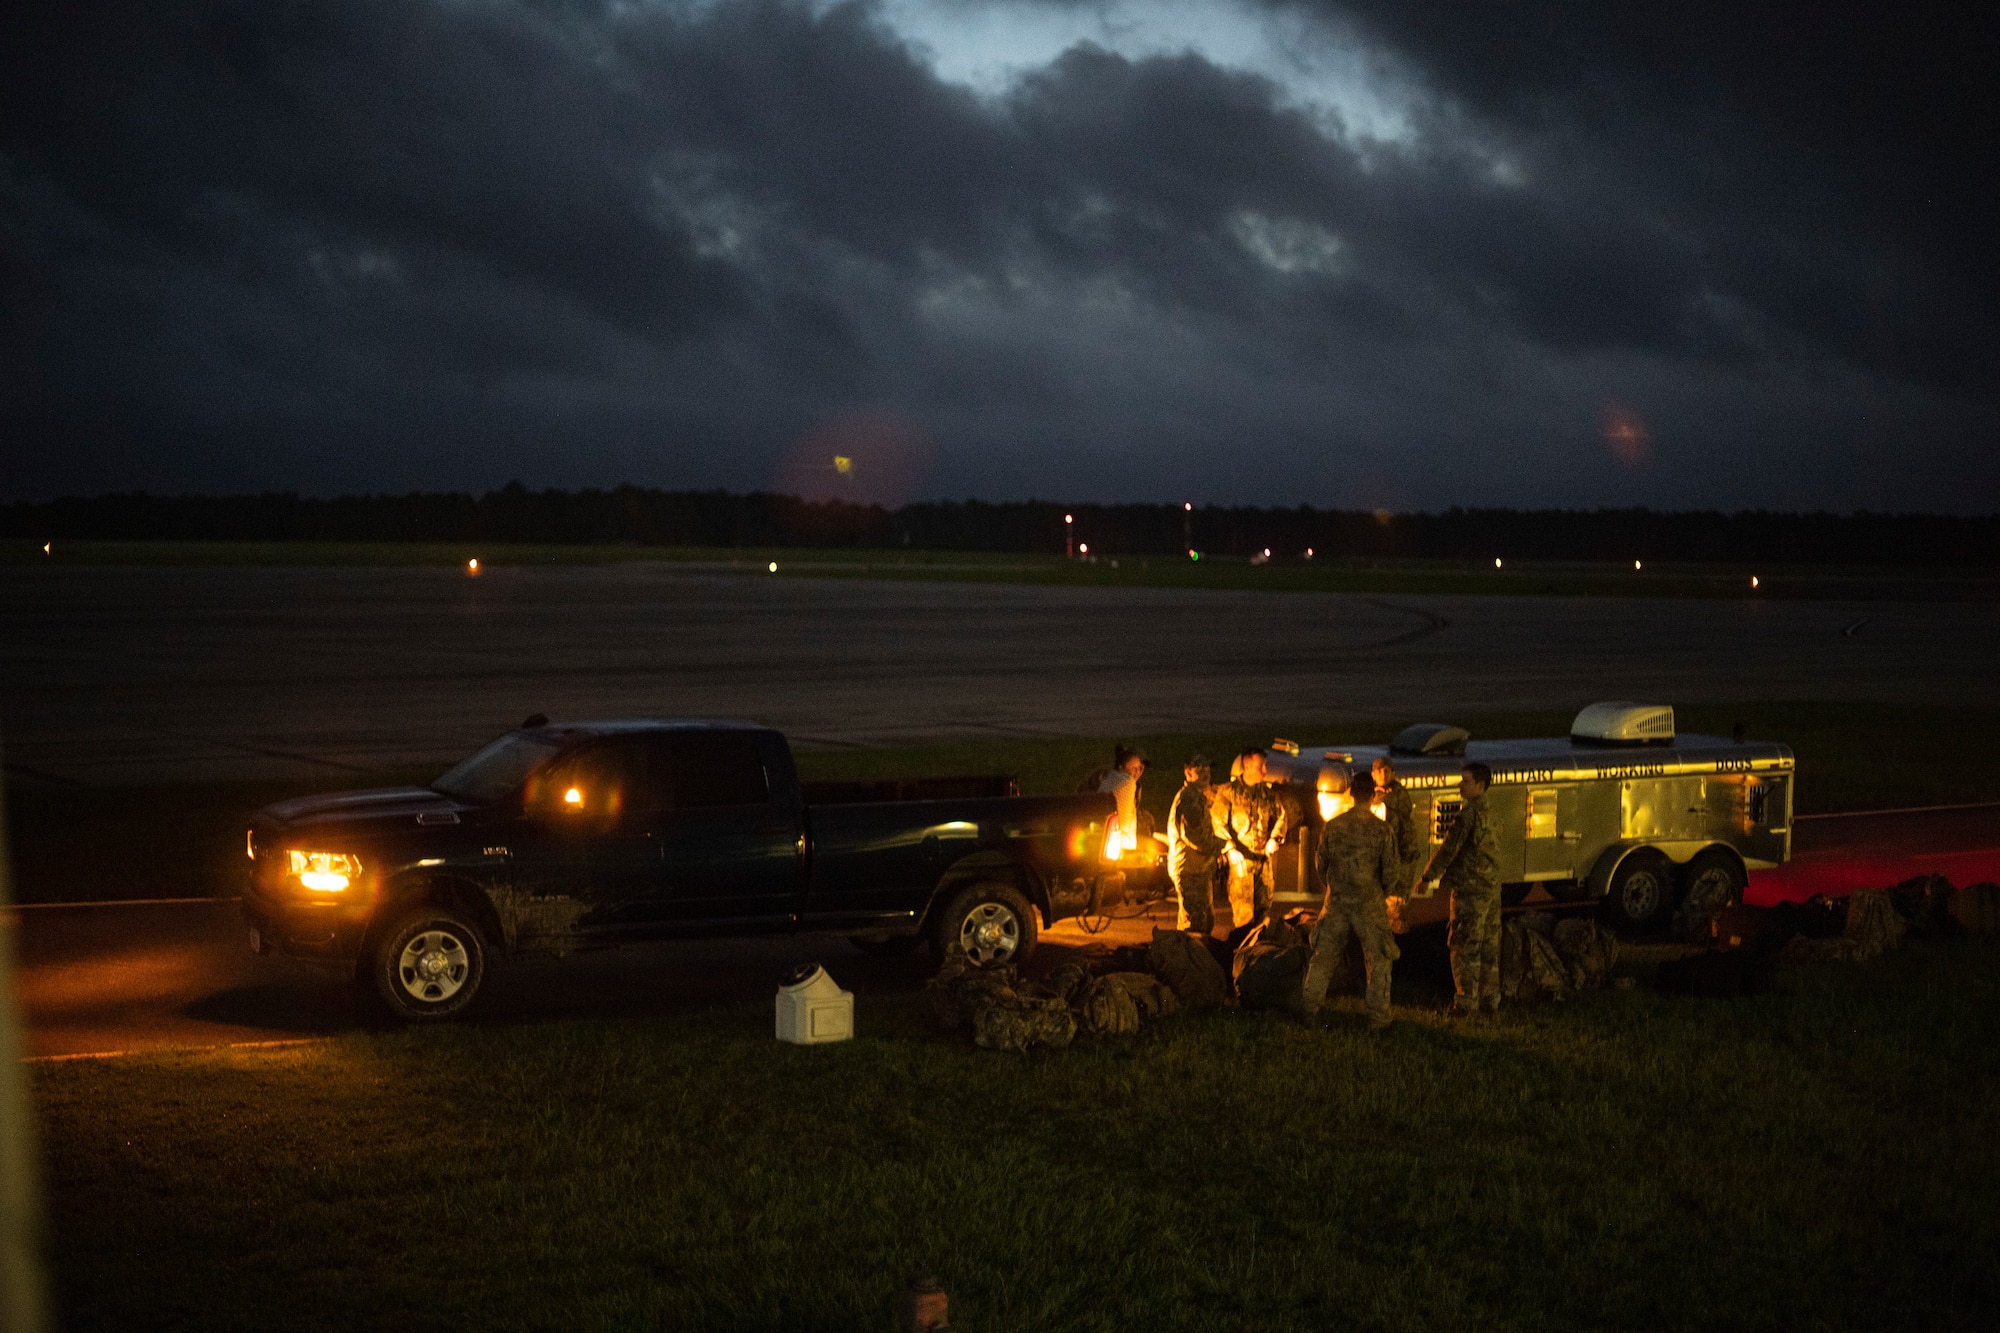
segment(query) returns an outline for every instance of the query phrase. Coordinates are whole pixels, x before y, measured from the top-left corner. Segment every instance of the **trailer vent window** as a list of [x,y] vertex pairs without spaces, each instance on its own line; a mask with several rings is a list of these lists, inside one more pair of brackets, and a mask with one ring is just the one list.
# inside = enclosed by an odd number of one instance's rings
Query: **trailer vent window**
[[1448,836],[1457,819],[1462,807],[1462,800],[1438,800],[1433,807],[1433,840],[1440,843]]
[[1528,799],[1526,837],[1531,840],[1553,838],[1558,835],[1558,791],[1554,789],[1530,791]]
[[1747,791],[1747,796],[1749,823],[1752,828],[1765,826],[1768,822],[1768,810],[1770,790],[1763,782],[1752,779]]

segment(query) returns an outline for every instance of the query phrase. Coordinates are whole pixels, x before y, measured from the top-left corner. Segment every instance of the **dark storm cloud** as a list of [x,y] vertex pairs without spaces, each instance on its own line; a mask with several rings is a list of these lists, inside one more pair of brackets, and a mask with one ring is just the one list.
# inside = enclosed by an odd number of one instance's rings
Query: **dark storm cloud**
[[[856,410],[889,413],[928,434],[932,492],[1439,506],[1456,502],[1993,507],[1997,275],[1978,229],[1995,219],[1979,142],[1939,123],[1964,97],[1955,51],[1907,36],[1870,47],[1868,25],[1842,10],[1809,42],[1745,28],[1734,10],[1677,24],[1613,6],[1330,6],[1328,31],[1359,34],[1400,96],[1405,132],[1371,139],[1269,78],[1190,52],[1139,58],[1077,45],[994,91],[948,83],[894,28],[894,7],[405,3],[146,5],[11,18],[0,75],[0,255],[9,295],[1,389],[16,440],[0,482],[12,490],[479,487],[518,474],[537,484],[769,485],[816,424]],[[1603,437],[1609,412],[1641,423],[1651,444],[1643,466]]]
[[1515,5],[1415,6],[1383,0],[1341,0],[1336,12],[1356,18],[1481,115],[1603,171],[1639,205],[1700,244],[1704,274],[1786,328],[1865,363],[1949,387],[2000,388],[1999,259],[1987,238],[2000,215],[2000,181],[1993,168],[1992,54],[2000,48],[2000,12],[1987,5],[1829,2],[1806,12],[1699,0],[1670,5],[1554,0]]

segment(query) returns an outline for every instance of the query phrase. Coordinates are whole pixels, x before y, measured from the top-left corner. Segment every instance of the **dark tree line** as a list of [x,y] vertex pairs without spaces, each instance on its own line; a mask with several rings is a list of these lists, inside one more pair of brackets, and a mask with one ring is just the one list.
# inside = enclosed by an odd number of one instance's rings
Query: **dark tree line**
[[1065,547],[1065,513],[1074,516],[1074,538],[1105,554],[1175,554],[1189,540],[1204,553],[1246,557],[1268,547],[1277,559],[1295,559],[1310,547],[1318,556],[1607,560],[1758,561],[2000,566],[2000,517],[1907,514],[1455,509],[1425,514],[1208,506],[1186,513],[1179,505],[1062,505],[1040,502],[923,502],[891,511],[875,505],[810,501],[770,493],[672,492],[625,486],[610,490],[532,491],[516,483],[481,495],[423,493],[322,498],[285,494],[168,497],[137,493],[0,505],[0,535],[20,539],[490,542],[735,547],[795,546],[1060,553]]

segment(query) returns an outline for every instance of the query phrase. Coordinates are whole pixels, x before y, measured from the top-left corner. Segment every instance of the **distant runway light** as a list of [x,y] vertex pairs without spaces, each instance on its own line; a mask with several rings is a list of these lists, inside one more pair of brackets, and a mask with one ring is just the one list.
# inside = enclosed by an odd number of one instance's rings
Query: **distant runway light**
[[1502,559],[1496,557],[1494,560],[1494,567],[1497,569],[1502,567],[1503,563]]
[[1184,511],[1191,512],[1192,508],[1191,502],[1184,502]]
[[1080,543],[1078,549],[1080,554],[1088,555],[1089,547],[1087,543]]
[[850,475],[853,469],[853,461],[851,457],[837,454],[834,458],[834,468],[837,473],[844,476]]
[[1759,578],[1753,575],[1750,580],[1750,586],[1754,589],[1759,586]]
[[45,555],[52,554],[52,543],[44,543],[43,548]]
[[1637,571],[1642,569],[1642,562],[1638,560],[1634,560],[1634,569]]
[[476,558],[468,559],[466,567],[468,575],[473,576],[478,576],[481,571],[480,561]]
[[768,572],[773,574],[777,573],[779,567],[777,561],[771,561],[768,565]]
[[1308,547],[1305,551],[1305,557],[1310,560],[1314,555],[1314,548]]

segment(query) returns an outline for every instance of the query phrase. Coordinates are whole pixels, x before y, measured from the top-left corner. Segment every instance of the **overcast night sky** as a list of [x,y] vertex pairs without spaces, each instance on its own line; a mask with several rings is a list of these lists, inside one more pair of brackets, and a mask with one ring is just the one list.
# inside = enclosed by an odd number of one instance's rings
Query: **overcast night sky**
[[12,5],[0,26],[0,499],[148,488],[154,491],[483,489],[496,484],[765,488],[872,498],[1174,500],[1432,510],[1453,505],[2000,509],[2000,224],[1989,109],[2000,37],[1992,5],[1814,5],[1218,0],[1008,0],[217,3]]

